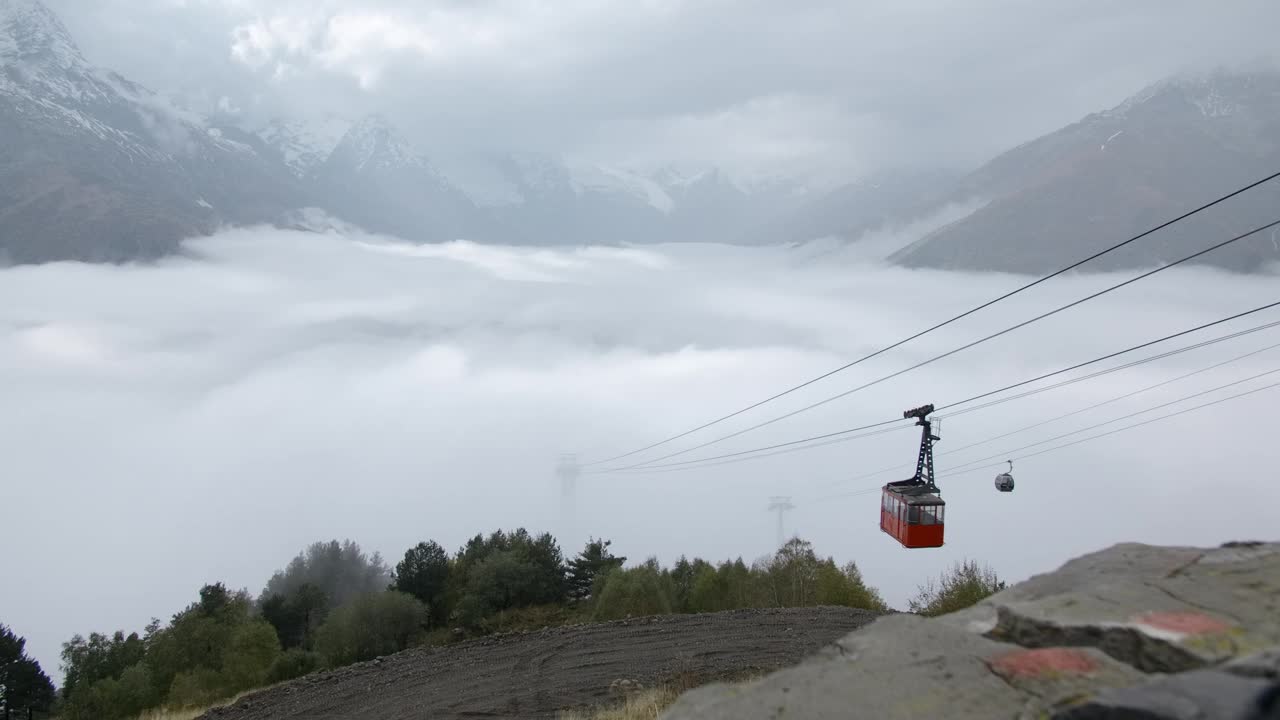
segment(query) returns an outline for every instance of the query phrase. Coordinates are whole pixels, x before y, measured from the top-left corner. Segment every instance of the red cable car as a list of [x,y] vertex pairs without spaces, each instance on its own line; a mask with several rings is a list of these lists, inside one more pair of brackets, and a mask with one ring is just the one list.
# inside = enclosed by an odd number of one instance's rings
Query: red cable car
[[907,548],[930,548],[943,546],[945,505],[935,481],[933,458],[933,442],[941,439],[933,431],[932,422],[927,417],[935,408],[931,404],[903,412],[905,418],[915,417],[923,429],[916,473],[911,479],[886,484],[883,489],[880,528]]

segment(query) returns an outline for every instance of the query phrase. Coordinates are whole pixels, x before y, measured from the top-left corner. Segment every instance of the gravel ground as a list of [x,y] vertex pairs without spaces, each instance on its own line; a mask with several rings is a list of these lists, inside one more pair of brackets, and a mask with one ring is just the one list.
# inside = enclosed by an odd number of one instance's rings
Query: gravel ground
[[824,606],[820,608],[746,610],[710,614],[663,616],[545,629],[541,631],[488,637],[444,647],[414,649],[373,661],[313,675],[246,696],[233,705],[209,711],[199,720],[278,720],[291,718],[385,720],[432,718],[554,718],[559,710],[611,701],[610,684],[617,679],[631,680],[649,686],[687,673],[704,680],[757,671],[770,671],[792,664],[877,617],[873,612]]

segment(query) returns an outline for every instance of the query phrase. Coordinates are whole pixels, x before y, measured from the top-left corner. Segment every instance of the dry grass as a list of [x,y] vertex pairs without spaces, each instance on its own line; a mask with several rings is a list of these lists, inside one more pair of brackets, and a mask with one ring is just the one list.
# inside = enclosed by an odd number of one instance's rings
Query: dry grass
[[662,711],[671,706],[679,695],[674,689],[667,687],[648,690],[631,696],[620,706],[601,708],[586,712],[577,711],[561,713],[560,720],[657,720]]
[[[559,720],[657,720],[663,711],[673,705],[683,692],[716,680],[686,672],[670,680],[667,684],[631,694],[621,705],[603,706],[584,711],[564,711],[559,714]],[[744,672],[720,679],[738,687],[745,687],[764,677],[762,672]]]
[[195,708],[156,708],[144,711],[135,720],[194,720],[211,709],[233,704],[250,693],[256,692],[265,688],[255,688],[240,693],[232,697],[219,701],[207,706]]
[[203,714],[211,708],[205,707],[203,708],[186,708],[180,709],[158,708],[145,711],[138,716],[137,720],[193,720]]

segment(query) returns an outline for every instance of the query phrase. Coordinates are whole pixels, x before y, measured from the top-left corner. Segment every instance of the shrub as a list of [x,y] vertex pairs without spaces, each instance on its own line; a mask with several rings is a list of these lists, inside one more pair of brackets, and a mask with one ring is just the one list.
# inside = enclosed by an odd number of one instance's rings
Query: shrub
[[842,569],[838,568],[830,558],[819,566],[816,582],[816,602],[820,605],[833,605],[864,609],[879,612],[886,612],[889,608],[876,589],[866,585],[855,563],[850,562]]
[[977,562],[968,560],[957,563],[949,572],[942,573],[937,584],[932,579],[925,585],[920,587],[917,596],[909,601],[911,612],[927,616],[943,615],[971,606],[1006,587],[1004,582],[999,580],[994,570],[987,566],[979,566]]
[[307,651],[297,648],[293,648],[279,655],[268,670],[266,681],[270,685],[304,676],[321,668],[324,663],[324,659],[319,653]]
[[228,695],[264,684],[272,667],[282,653],[275,629],[264,620],[254,620],[237,627],[231,636],[222,660],[221,683],[224,694]]
[[340,666],[398,652],[411,646],[424,635],[428,619],[428,608],[414,597],[397,591],[384,591],[363,596],[332,612],[317,633],[316,648],[330,666]]
[[595,618],[605,620],[623,618],[629,616],[640,616],[669,614],[673,611],[675,588],[669,574],[661,570],[656,559],[651,559],[637,568],[613,570],[605,577],[602,588],[596,601]]

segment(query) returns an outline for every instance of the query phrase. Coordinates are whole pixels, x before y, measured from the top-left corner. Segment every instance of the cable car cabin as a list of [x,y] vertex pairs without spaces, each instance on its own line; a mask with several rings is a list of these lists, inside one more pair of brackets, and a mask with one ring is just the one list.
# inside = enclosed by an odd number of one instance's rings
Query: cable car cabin
[[1010,467],[1008,472],[998,474],[995,479],[995,486],[998,491],[1003,492],[1012,492],[1014,489],[1014,480],[1012,474],[1012,460],[1008,461]]
[[907,481],[903,483],[890,483],[884,486],[882,496],[882,507],[880,528],[907,548],[924,548],[939,547],[943,546],[945,501],[926,486]]

